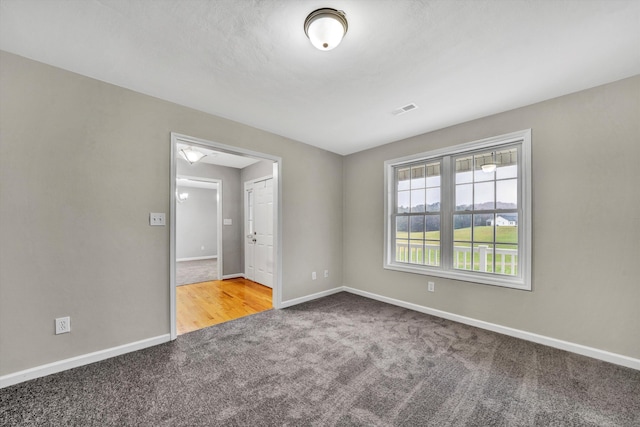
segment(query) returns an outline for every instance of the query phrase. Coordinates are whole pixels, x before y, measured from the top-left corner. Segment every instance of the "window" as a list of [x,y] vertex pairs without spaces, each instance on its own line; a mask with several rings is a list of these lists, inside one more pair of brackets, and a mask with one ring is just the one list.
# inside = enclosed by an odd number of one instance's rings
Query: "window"
[[531,290],[531,130],[514,133],[385,162],[386,195],[385,200],[385,268],[396,270],[527,290]]

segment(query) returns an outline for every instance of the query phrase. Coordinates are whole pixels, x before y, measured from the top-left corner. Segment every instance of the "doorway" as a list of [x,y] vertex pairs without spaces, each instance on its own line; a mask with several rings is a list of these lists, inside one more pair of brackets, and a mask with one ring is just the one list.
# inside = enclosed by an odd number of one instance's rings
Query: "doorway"
[[[221,295],[233,296],[234,290],[243,287],[243,291],[236,294],[249,294],[249,287],[258,287],[257,301],[264,302],[264,289],[268,289],[270,303],[275,308],[280,308],[282,299],[281,290],[281,210],[280,199],[281,187],[280,174],[282,161],[279,157],[178,134],[171,133],[171,198],[169,223],[170,227],[170,308],[171,340],[178,336],[177,325],[176,256],[176,212],[180,200],[178,177],[184,175],[185,165],[189,165],[189,171],[198,171],[186,179],[201,180],[207,162],[198,162],[207,155],[209,163],[217,163],[211,159],[232,158],[240,163],[257,164],[251,167],[235,166],[243,171],[248,170],[245,181],[251,181],[255,186],[252,191],[256,197],[260,193],[260,203],[255,205],[261,212],[260,219],[254,214],[254,221],[259,221],[261,232],[254,245],[252,265],[261,266],[248,274],[244,260],[246,255],[247,239],[243,236],[246,213],[243,201],[244,190],[238,177],[237,190],[225,183],[224,194],[222,190],[223,179],[219,181],[218,197],[220,201],[217,210],[222,211],[222,193],[228,197],[236,197],[240,206],[237,217],[229,213],[228,209],[230,205],[225,201],[226,210],[217,216],[222,228],[218,235],[220,240],[217,257],[219,281],[207,282],[207,290],[204,284],[188,285],[195,293],[196,287],[201,287],[200,291],[210,293],[198,298],[204,301],[210,301],[211,292]],[[194,161],[188,159],[185,152],[189,149],[200,152],[200,158]],[[180,286],[180,303],[183,308],[183,297],[187,291],[186,286]],[[263,179],[251,179],[251,177],[266,175],[265,171],[271,174]],[[228,241],[229,236],[236,236],[236,228],[238,241]],[[259,279],[263,285],[255,283],[250,279]],[[262,215],[268,206],[271,214]],[[244,217],[240,213],[240,209],[245,211]],[[209,314],[214,309],[210,305]],[[232,181],[227,175],[227,182]],[[243,303],[243,306],[254,305]],[[214,284],[218,290],[214,291]]]

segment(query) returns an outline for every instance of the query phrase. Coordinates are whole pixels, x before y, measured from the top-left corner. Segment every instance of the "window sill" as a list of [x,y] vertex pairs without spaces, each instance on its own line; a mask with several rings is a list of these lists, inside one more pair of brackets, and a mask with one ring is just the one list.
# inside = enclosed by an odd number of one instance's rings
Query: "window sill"
[[516,277],[508,277],[510,276],[500,277],[495,275],[476,272],[458,271],[449,271],[438,268],[433,268],[422,266],[413,266],[409,264],[391,263],[393,264],[384,263],[384,269],[422,275],[463,281],[477,284],[504,287],[521,290],[531,291],[531,284],[525,282],[524,278]]

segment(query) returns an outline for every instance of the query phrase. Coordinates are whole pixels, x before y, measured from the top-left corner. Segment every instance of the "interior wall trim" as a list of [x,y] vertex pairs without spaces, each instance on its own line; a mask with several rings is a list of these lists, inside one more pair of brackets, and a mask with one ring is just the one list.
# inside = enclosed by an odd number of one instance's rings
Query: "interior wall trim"
[[244,273],[238,273],[234,274],[222,275],[222,280],[232,279],[239,278],[245,278],[245,277]]
[[212,256],[192,257],[184,258],[180,258],[176,259],[176,262],[190,261],[203,260],[212,259],[216,259],[218,258],[217,254]]
[[58,361],[35,367],[9,374],[0,377],[0,388],[6,387],[26,381],[42,377],[59,372],[90,364],[96,362],[121,355],[127,353],[140,350],[170,341],[170,333],[138,341],[123,345],[102,350]]
[[343,290],[350,293],[431,315],[454,321],[472,326],[525,340],[582,355],[607,362],[627,367],[636,370],[640,370],[640,359],[635,358],[603,350],[545,336],[488,322],[447,312],[368,292],[346,286],[344,286]]
[[327,290],[305,296],[289,300],[282,301],[281,308],[291,307],[292,306],[317,299],[337,293],[344,291],[344,287],[340,286]]

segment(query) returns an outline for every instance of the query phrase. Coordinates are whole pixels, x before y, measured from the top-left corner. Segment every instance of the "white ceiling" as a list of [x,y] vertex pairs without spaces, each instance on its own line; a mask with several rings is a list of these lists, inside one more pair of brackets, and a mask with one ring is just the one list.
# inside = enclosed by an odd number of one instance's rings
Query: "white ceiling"
[[[308,0],[19,0],[0,0],[0,49],[193,108],[227,118],[342,154],[350,153],[635,75],[640,73],[640,1],[636,0]],[[304,18],[319,7],[332,7],[346,11],[350,29],[341,45],[327,53],[313,48],[303,32]],[[420,108],[396,117],[391,111],[413,102]]]

